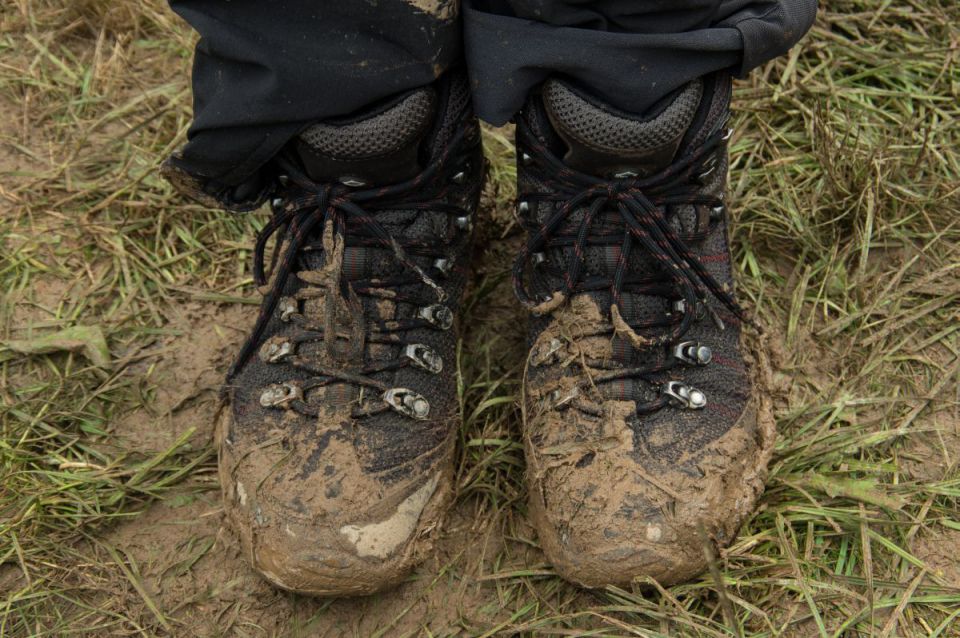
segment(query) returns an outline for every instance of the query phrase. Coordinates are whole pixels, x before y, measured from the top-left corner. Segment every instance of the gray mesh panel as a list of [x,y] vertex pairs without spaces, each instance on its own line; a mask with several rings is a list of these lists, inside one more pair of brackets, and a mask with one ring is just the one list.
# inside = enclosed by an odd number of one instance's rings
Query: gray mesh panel
[[405,146],[421,135],[431,122],[436,98],[433,89],[425,88],[414,92],[389,109],[366,118],[345,124],[318,123],[310,127],[300,135],[301,139],[320,153],[335,158],[362,159],[389,154]]
[[679,93],[675,100],[660,113],[648,119],[612,113],[580,96],[567,86],[556,80],[550,80],[544,86],[544,103],[554,122],[567,135],[590,147],[614,154],[633,152],[660,147],[674,140],[689,128],[698,109],[703,89],[702,82],[698,80],[690,83]]

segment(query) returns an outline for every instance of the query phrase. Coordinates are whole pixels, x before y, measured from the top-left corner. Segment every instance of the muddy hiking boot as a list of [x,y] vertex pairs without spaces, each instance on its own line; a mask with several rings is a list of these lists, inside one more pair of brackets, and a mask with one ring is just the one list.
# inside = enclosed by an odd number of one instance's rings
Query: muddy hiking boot
[[[226,381],[229,404],[221,411],[218,438],[225,509],[251,564],[272,583],[293,591],[317,595],[368,594],[401,581],[430,548],[431,538],[451,500],[453,443],[460,420],[455,379],[456,317],[464,288],[473,222],[484,170],[478,124],[471,111],[465,78],[451,77],[346,119],[319,123],[305,130],[276,161],[283,175],[272,203],[273,215],[255,242],[254,275],[264,294],[260,316]],[[275,237],[277,247],[268,255],[267,242]]]
[[513,268],[517,297],[532,310],[530,345],[524,380],[524,431],[531,515],[545,553],[561,576],[586,586],[623,585],[648,577],[668,585],[691,577],[706,569],[705,546],[730,542],[761,491],[773,435],[768,399],[754,392],[754,370],[740,341],[744,315],[734,298],[725,203],[730,78],[724,74],[692,82],[642,116],[621,112],[558,80],[548,81],[517,118],[519,213],[529,237]]

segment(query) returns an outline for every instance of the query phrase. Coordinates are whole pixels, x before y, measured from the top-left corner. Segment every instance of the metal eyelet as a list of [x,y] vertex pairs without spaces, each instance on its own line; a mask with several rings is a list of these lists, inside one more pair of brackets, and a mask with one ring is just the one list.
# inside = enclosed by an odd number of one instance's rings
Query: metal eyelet
[[459,229],[468,232],[472,230],[473,226],[472,215],[466,215],[455,218],[455,226]]
[[449,330],[452,326],[454,318],[453,313],[447,306],[440,304],[436,304],[420,308],[417,313],[417,317],[425,320],[434,326],[442,330]]
[[692,365],[703,366],[709,364],[712,359],[712,350],[708,347],[693,341],[686,341],[676,345],[673,352],[673,356],[677,359],[685,363]]
[[438,271],[445,276],[452,270],[453,263],[450,259],[444,258],[439,258],[434,261],[433,266]]
[[535,265],[539,265],[545,262],[547,258],[544,252],[538,252],[531,254],[531,262]]
[[284,204],[283,198],[278,197],[272,199],[270,203],[273,209],[281,209]]
[[352,188],[358,188],[363,187],[368,185],[367,182],[359,178],[351,176],[345,176],[338,179],[342,185]]
[[709,216],[711,221],[720,221],[723,217],[725,208],[722,204],[718,206],[712,207]]
[[279,384],[272,384],[264,388],[259,399],[260,405],[264,407],[285,407],[294,400],[303,400],[303,393],[302,389],[298,384],[291,382],[286,382]]
[[391,388],[382,394],[382,400],[393,409],[401,414],[417,420],[425,420],[429,417],[430,409],[429,401],[421,395],[406,388]]
[[[685,300],[681,299],[682,300],[676,300],[672,303],[671,308],[672,312],[675,313],[685,314],[691,311]],[[705,309],[705,304],[701,303],[694,304],[695,320],[701,320],[707,316],[707,313]]]
[[295,299],[291,297],[282,297],[278,303],[278,309],[280,314],[279,319],[284,322],[289,322],[291,315],[298,313],[298,305]]
[[518,212],[521,214],[527,214],[530,210],[530,206],[529,202],[525,201],[520,201],[518,204]]
[[616,179],[625,179],[634,178],[638,176],[637,172],[629,170],[625,170],[615,174],[612,176]]
[[276,363],[285,357],[293,353],[294,348],[292,343],[287,339],[283,337],[273,337],[264,342],[259,351],[259,358],[266,363]]
[[521,163],[524,165],[529,165],[531,164],[533,160],[531,156],[527,153],[526,152],[522,152],[520,158],[521,156]]
[[466,171],[459,171],[452,176],[451,179],[452,182],[459,185],[464,183],[466,180]]
[[439,374],[443,368],[443,361],[439,354],[431,348],[424,344],[417,343],[415,344],[408,344],[403,351],[403,356],[412,362],[414,366],[434,374]]
[[721,138],[722,141],[728,141],[732,136],[734,132],[734,128],[728,128],[726,132]]
[[670,398],[672,402],[678,407],[689,409],[704,409],[707,403],[706,395],[701,391],[693,387],[683,383],[675,381],[671,381],[662,386],[661,393]]

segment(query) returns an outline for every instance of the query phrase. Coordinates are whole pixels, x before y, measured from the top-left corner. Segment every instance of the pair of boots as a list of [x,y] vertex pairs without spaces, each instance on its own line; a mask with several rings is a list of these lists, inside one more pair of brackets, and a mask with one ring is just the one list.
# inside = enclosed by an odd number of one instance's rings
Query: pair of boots
[[[561,576],[586,586],[623,585],[645,576],[669,585],[703,571],[709,545],[730,543],[761,490],[773,439],[768,398],[758,395],[741,341],[742,311],[734,299],[724,200],[731,81],[725,73],[694,81],[642,116],[617,111],[558,79],[546,82],[516,118],[519,195],[517,211],[528,238],[513,267],[515,294],[532,313],[522,401],[530,516],[546,556]],[[260,316],[229,377],[217,432],[225,509],[252,565],[270,581],[289,590],[323,596],[367,594],[399,582],[425,554],[452,498],[454,444],[459,423],[455,361],[458,310],[467,279],[473,229],[484,173],[480,133],[465,78],[454,74],[354,117],[314,124],[278,155],[272,218],[256,241],[254,273],[264,295]]]

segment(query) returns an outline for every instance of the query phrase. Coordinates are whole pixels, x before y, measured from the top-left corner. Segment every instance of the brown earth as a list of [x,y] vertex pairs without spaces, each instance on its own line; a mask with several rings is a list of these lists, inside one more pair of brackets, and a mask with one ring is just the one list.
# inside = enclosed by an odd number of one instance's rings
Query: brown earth
[[[176,493],[148,507],[144,513],[111,529],[103,538],[136,565],[156,606],[178,623],[172,634],[186,636],[307,635],[312,636],[475,635],[468,625],[487,628],[506,618],[498,603],[496,583],[483,580],[492,573],[542,566],[543,556],[527,542],[506,539],[505,513],[482,511],[481,499],[460,497],[436,538],[433,554],[403,584],[388,592],[354,599],[326,600],[294,595],[272,587],[246,564],[238,538],[226,522],[220,499],[220,489],[211,459]],[[191,429],[190,443],[197,446],[212,445],[221,381],[257,311],[255,305],[190,302],[173,308],[167,329],[172,333],[140,354],[133,368],[152,389],[145,406],[121,418],[114,428],[114,447],[150,455],[170,448]],[[523,355],[523,317],[511,298],[509,282],[502,279],[482,307],[470,315],[466,330],[484,338],[494,322],[516,347],[498,349],[497,355],[518,365]],[[499,275],[515,241],[494,243],[489,250],[477,250],[476,280]],[[509,534],[534,539],[533,529],[524,521],[510,521]],[[141,608],[145,623],[153,620],[147,603],[133,595],[124,605]],[[506,555],[513,558],[510,564],[500,562]]]

